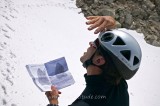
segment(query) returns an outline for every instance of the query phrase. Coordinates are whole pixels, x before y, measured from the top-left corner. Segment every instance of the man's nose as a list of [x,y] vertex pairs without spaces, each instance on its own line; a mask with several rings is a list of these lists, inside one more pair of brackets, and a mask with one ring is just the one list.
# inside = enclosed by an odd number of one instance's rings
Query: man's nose
[[89,42],[90,47],[96,48],[93,42]]

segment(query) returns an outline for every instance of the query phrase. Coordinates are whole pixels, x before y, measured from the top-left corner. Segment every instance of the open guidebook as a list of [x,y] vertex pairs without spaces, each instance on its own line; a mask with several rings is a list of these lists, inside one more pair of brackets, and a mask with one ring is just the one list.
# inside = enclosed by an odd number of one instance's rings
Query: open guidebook
[[27,71],[28,69],[29,74],[33,80],[33,81],[35,84],[42,92],[49,91],[51,90],[51,85],[57,86],[56,87],[58,90],[66,87],[71,85],[75,83],[75,82],[71,74],[68,69],[68,67],[66,61],[64,57],[62,57],[57,59],[56,60],[50,61],[46,63],[42,64],[36,64],[26,65]]

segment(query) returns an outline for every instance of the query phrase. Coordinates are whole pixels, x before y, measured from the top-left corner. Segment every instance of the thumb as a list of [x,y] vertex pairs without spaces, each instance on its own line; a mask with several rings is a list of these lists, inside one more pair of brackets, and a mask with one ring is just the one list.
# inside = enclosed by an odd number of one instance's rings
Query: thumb
[[52,91],[57,90],[55,86],[51,86],[51,89]]

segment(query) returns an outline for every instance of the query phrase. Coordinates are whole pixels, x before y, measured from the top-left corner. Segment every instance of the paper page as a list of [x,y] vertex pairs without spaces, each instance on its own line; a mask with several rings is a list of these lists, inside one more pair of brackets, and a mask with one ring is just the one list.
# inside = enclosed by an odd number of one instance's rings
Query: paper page
[[31,76],[34,83],[40,90],[44,92],[45,91],[50,91],[51,89],[51,85],[52,85],[56,86],[58,90],[66,87],[71,85],[75,83],[75,82],[71,74],[68,69],[68,67],[66,61],[64,57],[58,59],[42,64],[26,65],[26,67],[28,71],[30,76]]

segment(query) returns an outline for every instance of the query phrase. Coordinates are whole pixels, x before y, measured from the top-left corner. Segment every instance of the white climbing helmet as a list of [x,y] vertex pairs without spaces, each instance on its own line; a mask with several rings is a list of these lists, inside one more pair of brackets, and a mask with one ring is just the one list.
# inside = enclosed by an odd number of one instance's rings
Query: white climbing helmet
[[121,76],[125,79],[129,79],[133,77],[139,68],[141,61],[142,54],[141,49],[137,41],[129,34],[121,30],[113,30],[111,31],[101,32],[99,35],[98,40],[99,38],[99,42],[103,49],[108,52],[113,60],[114,63]]

